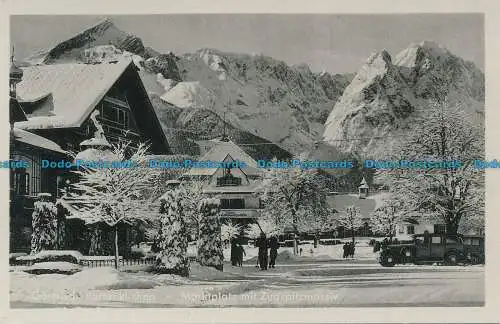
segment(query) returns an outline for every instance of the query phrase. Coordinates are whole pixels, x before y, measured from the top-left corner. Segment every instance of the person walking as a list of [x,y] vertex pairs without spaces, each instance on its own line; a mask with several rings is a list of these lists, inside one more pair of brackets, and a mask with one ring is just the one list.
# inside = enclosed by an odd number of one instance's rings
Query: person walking
[[343,258],[347,258],[348,254],[348,243],[346,243],[348,242],[344,243],[343,248]]
[[242,268],[243,256],[246,255],[245,251],[240,241],[239,243],[238,241],[237,246],[237,265]]
[[277,256],[277,251],[279,247],[279,244],[278,239],[276,236],[272,236],[269,240],[270,256],[269,268],[275,268],[275,263]]
[[256,244],[258,248],[258,258],[261,271],[262,270],[267,270],[268,262],[268,255],[267,251],[268,245],[267,238],[264,232],[261,232],[260,236],[257,240]]
[[232,238],[230,242],[231,246],[230,255],[231,264],[232,266],[236,266],[237,265],[238,257],[238,252],[237,243],[235,238]]

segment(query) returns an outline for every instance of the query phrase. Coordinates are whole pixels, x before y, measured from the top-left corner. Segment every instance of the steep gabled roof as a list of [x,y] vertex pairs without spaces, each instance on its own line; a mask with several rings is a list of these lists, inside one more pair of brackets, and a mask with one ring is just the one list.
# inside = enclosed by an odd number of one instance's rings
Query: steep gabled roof
[[[36,112],[28,121],[16,123],[16,127],[27,129],[63,128],[80,126],[99,102],[128,67],[132,64],[132,60],[124,60],[115,63],[99,64],[80,64],[76,63],[32,66],[23,69],[24,73],[23,80],[17,86],[17,94],[21,104],[26,103],[40,102],[40,106],[35,111],[44,111],[44,116],[36,116]],[[50,100],[40,100],[45,98],[50,98]]]
[[[259,171],[257,167],[257,162],[234,142],[230,141],[212,140],[216,144],[208,152],[199,159],[199,161],[206,161],[223,162],[229,155],[234,160],[238,160],[247,164],[247,167],[241,169],[247,175],[258,175]],[[211,176],[218,170],[214,168],[192,168],[185,175],[189,177],[192,176]]]
[[68,154],[68,152],[64,151],[59,145],[52,141],[48,139],[43,137],[15,127],[12,131],[13,135],[13,140],[46,150],[48,150],[64,154]]

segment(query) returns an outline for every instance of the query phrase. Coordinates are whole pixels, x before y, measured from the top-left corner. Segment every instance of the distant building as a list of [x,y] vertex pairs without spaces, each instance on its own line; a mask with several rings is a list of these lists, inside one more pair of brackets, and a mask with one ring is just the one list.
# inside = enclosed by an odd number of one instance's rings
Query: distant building
[[[358,231],[356,235],[361,236],[369,236],[373,235],[370,225],[370,218],[373,212],[382,206],[384,199],[388,198],[388,192],[382,191],[371,193],[370,188],[365,178],[363,178],[358,187],[358,193],[348,193],[330,192],[327,199],[328,203],[336,212],[341,213],[349,206],[353,206],[358,207],[362,216],[364,224]],[[343,229],[340,227],[340,235],[342,236]]]
[[220,215],[224,218],[229,219],[242,224],[246,224],[251,222],[260,215],[259,211],[261,207],[260,199],[256,194],[261,179],[261,175],[257,166],[257,162],[235,143],[226,139],[218,140],[211,140],[207,145],[210,149],[197,161],[204,162],[208,161],[215,162],[223,162],[229,164],[236,161],[243,162],[246,167],[208,168],[192,168],[181,177],[181,179],[191,181],[202,181],[205,183],[203,192],[208,196],[216,196],[221,198],[222,211]]

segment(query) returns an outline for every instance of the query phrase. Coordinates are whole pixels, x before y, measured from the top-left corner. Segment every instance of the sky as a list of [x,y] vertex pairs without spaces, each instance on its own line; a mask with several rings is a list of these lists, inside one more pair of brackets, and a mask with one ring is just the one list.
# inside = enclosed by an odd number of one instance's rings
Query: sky
[[[160,52],[172,51],[177,54],[191,52],[207,47],[229,52],[244,53],[261,53],[291,64],[307,63],[314,72],[327,71],[333,73],[356,72],[372,52],[385,49],[394,57],[412,43],[430,40],[437,42],[464,59],[475,63],[477,67],[484,71],[484,18],[482,14],[416,14],[350,15],[230,14],[177,14],[175,15],[143,15],[109,16],[118,28],[141,38],[145,46],[149,46]],[[21,60],[39,50],[47,49],[97,23],[107,17],[86,15],[74,16],[32,16],[11,16],[11,41],[15,48],[16,59]]]

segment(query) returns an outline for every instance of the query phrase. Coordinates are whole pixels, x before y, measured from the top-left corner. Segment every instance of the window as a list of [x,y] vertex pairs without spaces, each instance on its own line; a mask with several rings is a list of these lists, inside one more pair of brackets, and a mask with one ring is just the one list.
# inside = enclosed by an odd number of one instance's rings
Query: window
[[25,172],[16,172],[15,175],[15,188],[14,188],[17,195],[28,195],[29,193],[29,174]]
[[472,239],[471,245],[479,246],[480,244],[480,240],[478,239]]
[[117,109],[118,119],[117,117],[117,122],[121,124],[121,125],[128,126],[129,120],[128,112],[124,110],[120,109]]
[[221,199],[221,208],[224,209],[244,209],[245,207],[244,199]]
[[441,237],[439,236],[433,236],[431,239],[431,243],[434,244],[441,244]]
[[415,230],[414,225],[408,225],[407,228],[407,234],[415,234]]
[[446,238],[446,243],[449,244],[456,244],[457,242],[455,239],[451,238]]
[[434,233],[439,234],[445,234],[446,230],[446,226],[443,224],[435,224],[434,227]]

